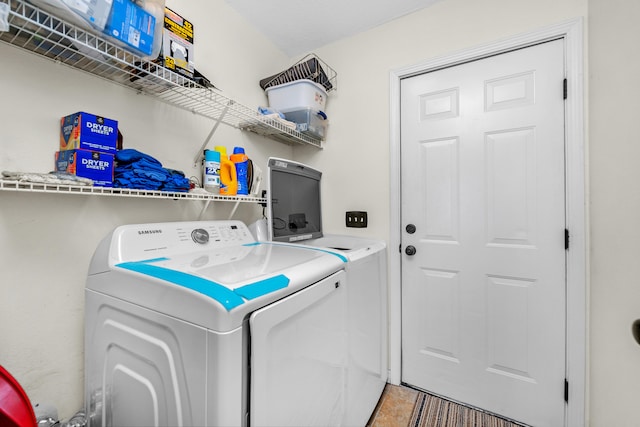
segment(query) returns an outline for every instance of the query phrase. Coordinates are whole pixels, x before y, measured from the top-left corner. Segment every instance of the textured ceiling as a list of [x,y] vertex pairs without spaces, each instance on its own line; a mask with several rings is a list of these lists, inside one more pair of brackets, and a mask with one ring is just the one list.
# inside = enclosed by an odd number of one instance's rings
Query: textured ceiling
[[234,9],[290,57],[298,56],[330,43],[356,34],[429,6],[441,0],[323,0],[317,1],[303,0],[224,0]]

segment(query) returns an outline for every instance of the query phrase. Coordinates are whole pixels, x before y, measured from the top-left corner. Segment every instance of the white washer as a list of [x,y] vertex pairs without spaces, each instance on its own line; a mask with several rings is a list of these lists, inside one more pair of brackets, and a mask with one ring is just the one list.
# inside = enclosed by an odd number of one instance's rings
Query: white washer
[[345,274],[346,256],[330,250],[267,242],[255,242],[245,225],[238,221],[202,221],[119,226],[100,243],[92,260],[86,286],[85,352],[85,403],[90,426],[337,426],[343,424],[348,401],[346,390],[349,358]]

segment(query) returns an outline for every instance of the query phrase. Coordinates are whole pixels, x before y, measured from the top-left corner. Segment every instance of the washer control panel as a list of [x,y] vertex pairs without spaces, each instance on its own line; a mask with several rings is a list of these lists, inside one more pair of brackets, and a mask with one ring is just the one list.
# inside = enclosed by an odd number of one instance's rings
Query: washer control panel
[[113,260],[119,262],[148,259],[160,257],[164,257],[201,250],[212,250],[234,246],[250,244],[256,242],[247,227],[242,221],[222,220],[224,221],[198,221],[127,225],[116,228],[113,233],[111,250]]

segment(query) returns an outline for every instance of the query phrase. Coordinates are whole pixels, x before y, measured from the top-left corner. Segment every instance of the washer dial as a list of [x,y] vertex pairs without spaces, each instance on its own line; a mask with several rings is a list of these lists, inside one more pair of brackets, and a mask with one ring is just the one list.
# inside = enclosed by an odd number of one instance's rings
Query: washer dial
[[204,244],[208,243],[209,239],[209,234],[205,229],[199,228],[198,229],[194,229],[191,234],[191,236],[194,242],[200,244]]

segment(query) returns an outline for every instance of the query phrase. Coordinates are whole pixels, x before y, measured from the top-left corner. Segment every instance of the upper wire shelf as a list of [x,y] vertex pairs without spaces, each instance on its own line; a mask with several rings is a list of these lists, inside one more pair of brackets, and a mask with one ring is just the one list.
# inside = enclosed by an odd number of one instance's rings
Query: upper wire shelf
[[308,135],[298,132],[273,119],[262,116],[255,109],[251,109],[227,97],[214,88],[206,87],[190,79],[169,70],[158,64],[144,60],[115,44],[84,29],[64,21],[37,7],[22,0],[0,0],[0,3],[9,4],[9,31],[0,32],[0,41],[10,44],[54,61],[91,74],[144,94],[150,95],[161,101],[216,121],[222,116],[222,122],[233,127],[250,131],[287,144],[307,144],[321,148],[322,141]]

